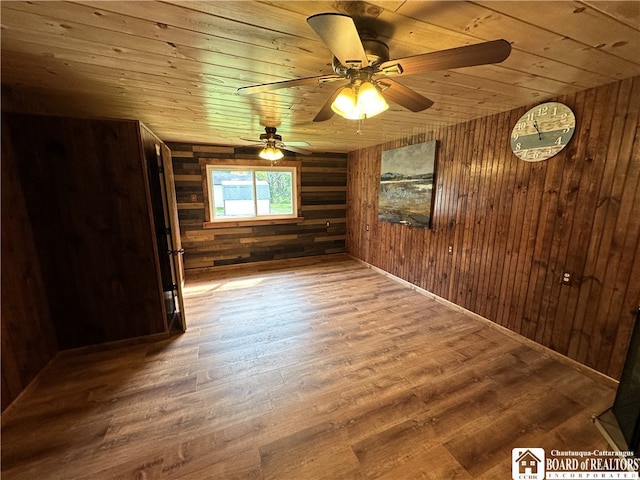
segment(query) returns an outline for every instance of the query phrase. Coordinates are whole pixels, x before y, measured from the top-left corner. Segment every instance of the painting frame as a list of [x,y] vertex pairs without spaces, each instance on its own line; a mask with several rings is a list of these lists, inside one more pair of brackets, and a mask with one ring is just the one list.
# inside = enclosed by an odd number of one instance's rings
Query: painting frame
[[418,228],[431,229],[435,200],[434,189],[436,172],[438,140],[434,140],[383,151],[380,168],[380,182],[378,198],[378,219],[382,221],[406,225]]

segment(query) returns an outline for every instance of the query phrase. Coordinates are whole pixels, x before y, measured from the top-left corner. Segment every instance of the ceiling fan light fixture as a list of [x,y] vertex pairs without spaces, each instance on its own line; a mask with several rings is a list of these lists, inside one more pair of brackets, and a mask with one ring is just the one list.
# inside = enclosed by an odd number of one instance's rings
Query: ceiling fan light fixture
[[264,149],[259,152],[259,157],[265,160],[274,161],[279,160],[284,157],[283,152],[272,144],[267,144]]
[[357,100],[356,90],[353,85],[346,85],[340,92],[332,104],[331,109],[336,113],[344,118],[351,120],[355,120],[364,118],[364,114],[356,110]]
[[332,104],[331,109],[340,116],[349,120],[355,120],[373,117],[383,112],[389,108],[387,103],[376,86],[367,80],[358,85],[350,84],[342,89]]
[[373,83],[366,81],[361,84],[358,91],[356,107],[359,111],[365,114],[369,118],[379,114],[387,110],[389,106],[378,89]]

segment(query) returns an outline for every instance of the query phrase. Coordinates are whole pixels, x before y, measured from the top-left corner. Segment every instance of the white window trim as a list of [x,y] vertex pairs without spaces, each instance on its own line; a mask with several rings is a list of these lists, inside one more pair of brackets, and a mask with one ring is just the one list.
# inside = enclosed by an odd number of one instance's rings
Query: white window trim
[[[301,199],[300,192],[300,177],[301,161],[279,161],[277,165],[271,166],[262,161],[245,161],[221,159],[209,159],[201,158],[200,162],[203,180],[203,190],[205,201],[205,217],[204,228],[218,228],[236,226],[249,226],[267,224],[275,224],[298,223],[304,221],[300,214]],[[293,213],[285,215],[260,215],[249,217],[225,218],[215,218],[214,211],[214,202],[212,196],[211,171],[218,170],[228,170],[275,171],[290,171],[293,175],[292,189],[293,207]],[[254,183],[254,202],[255,198],[255,181]]]

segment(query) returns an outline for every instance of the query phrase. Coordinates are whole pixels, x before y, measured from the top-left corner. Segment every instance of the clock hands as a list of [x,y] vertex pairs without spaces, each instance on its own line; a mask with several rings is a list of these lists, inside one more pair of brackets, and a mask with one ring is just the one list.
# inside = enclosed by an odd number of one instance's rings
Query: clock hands
[[539,140],[541,140],[542,139],[540,130],[539,129],[538,124],[536,120],[534,120],[533,123],[533,125],[536,130],[538,134]]

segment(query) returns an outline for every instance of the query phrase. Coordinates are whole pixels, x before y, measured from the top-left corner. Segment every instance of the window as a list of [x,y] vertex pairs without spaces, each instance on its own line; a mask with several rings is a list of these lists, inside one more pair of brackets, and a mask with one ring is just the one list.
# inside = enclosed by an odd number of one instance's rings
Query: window
[[205,225],[209,227],[221,226],[225,223],[256,222],[270,221],[270,223],[294,219],[298,221],[299,197],[299,162],[280,162],[275,166],[266,165],[262,162],[241,163],[237,161],[215,160],[202,160],[207,192],[208,212]]

